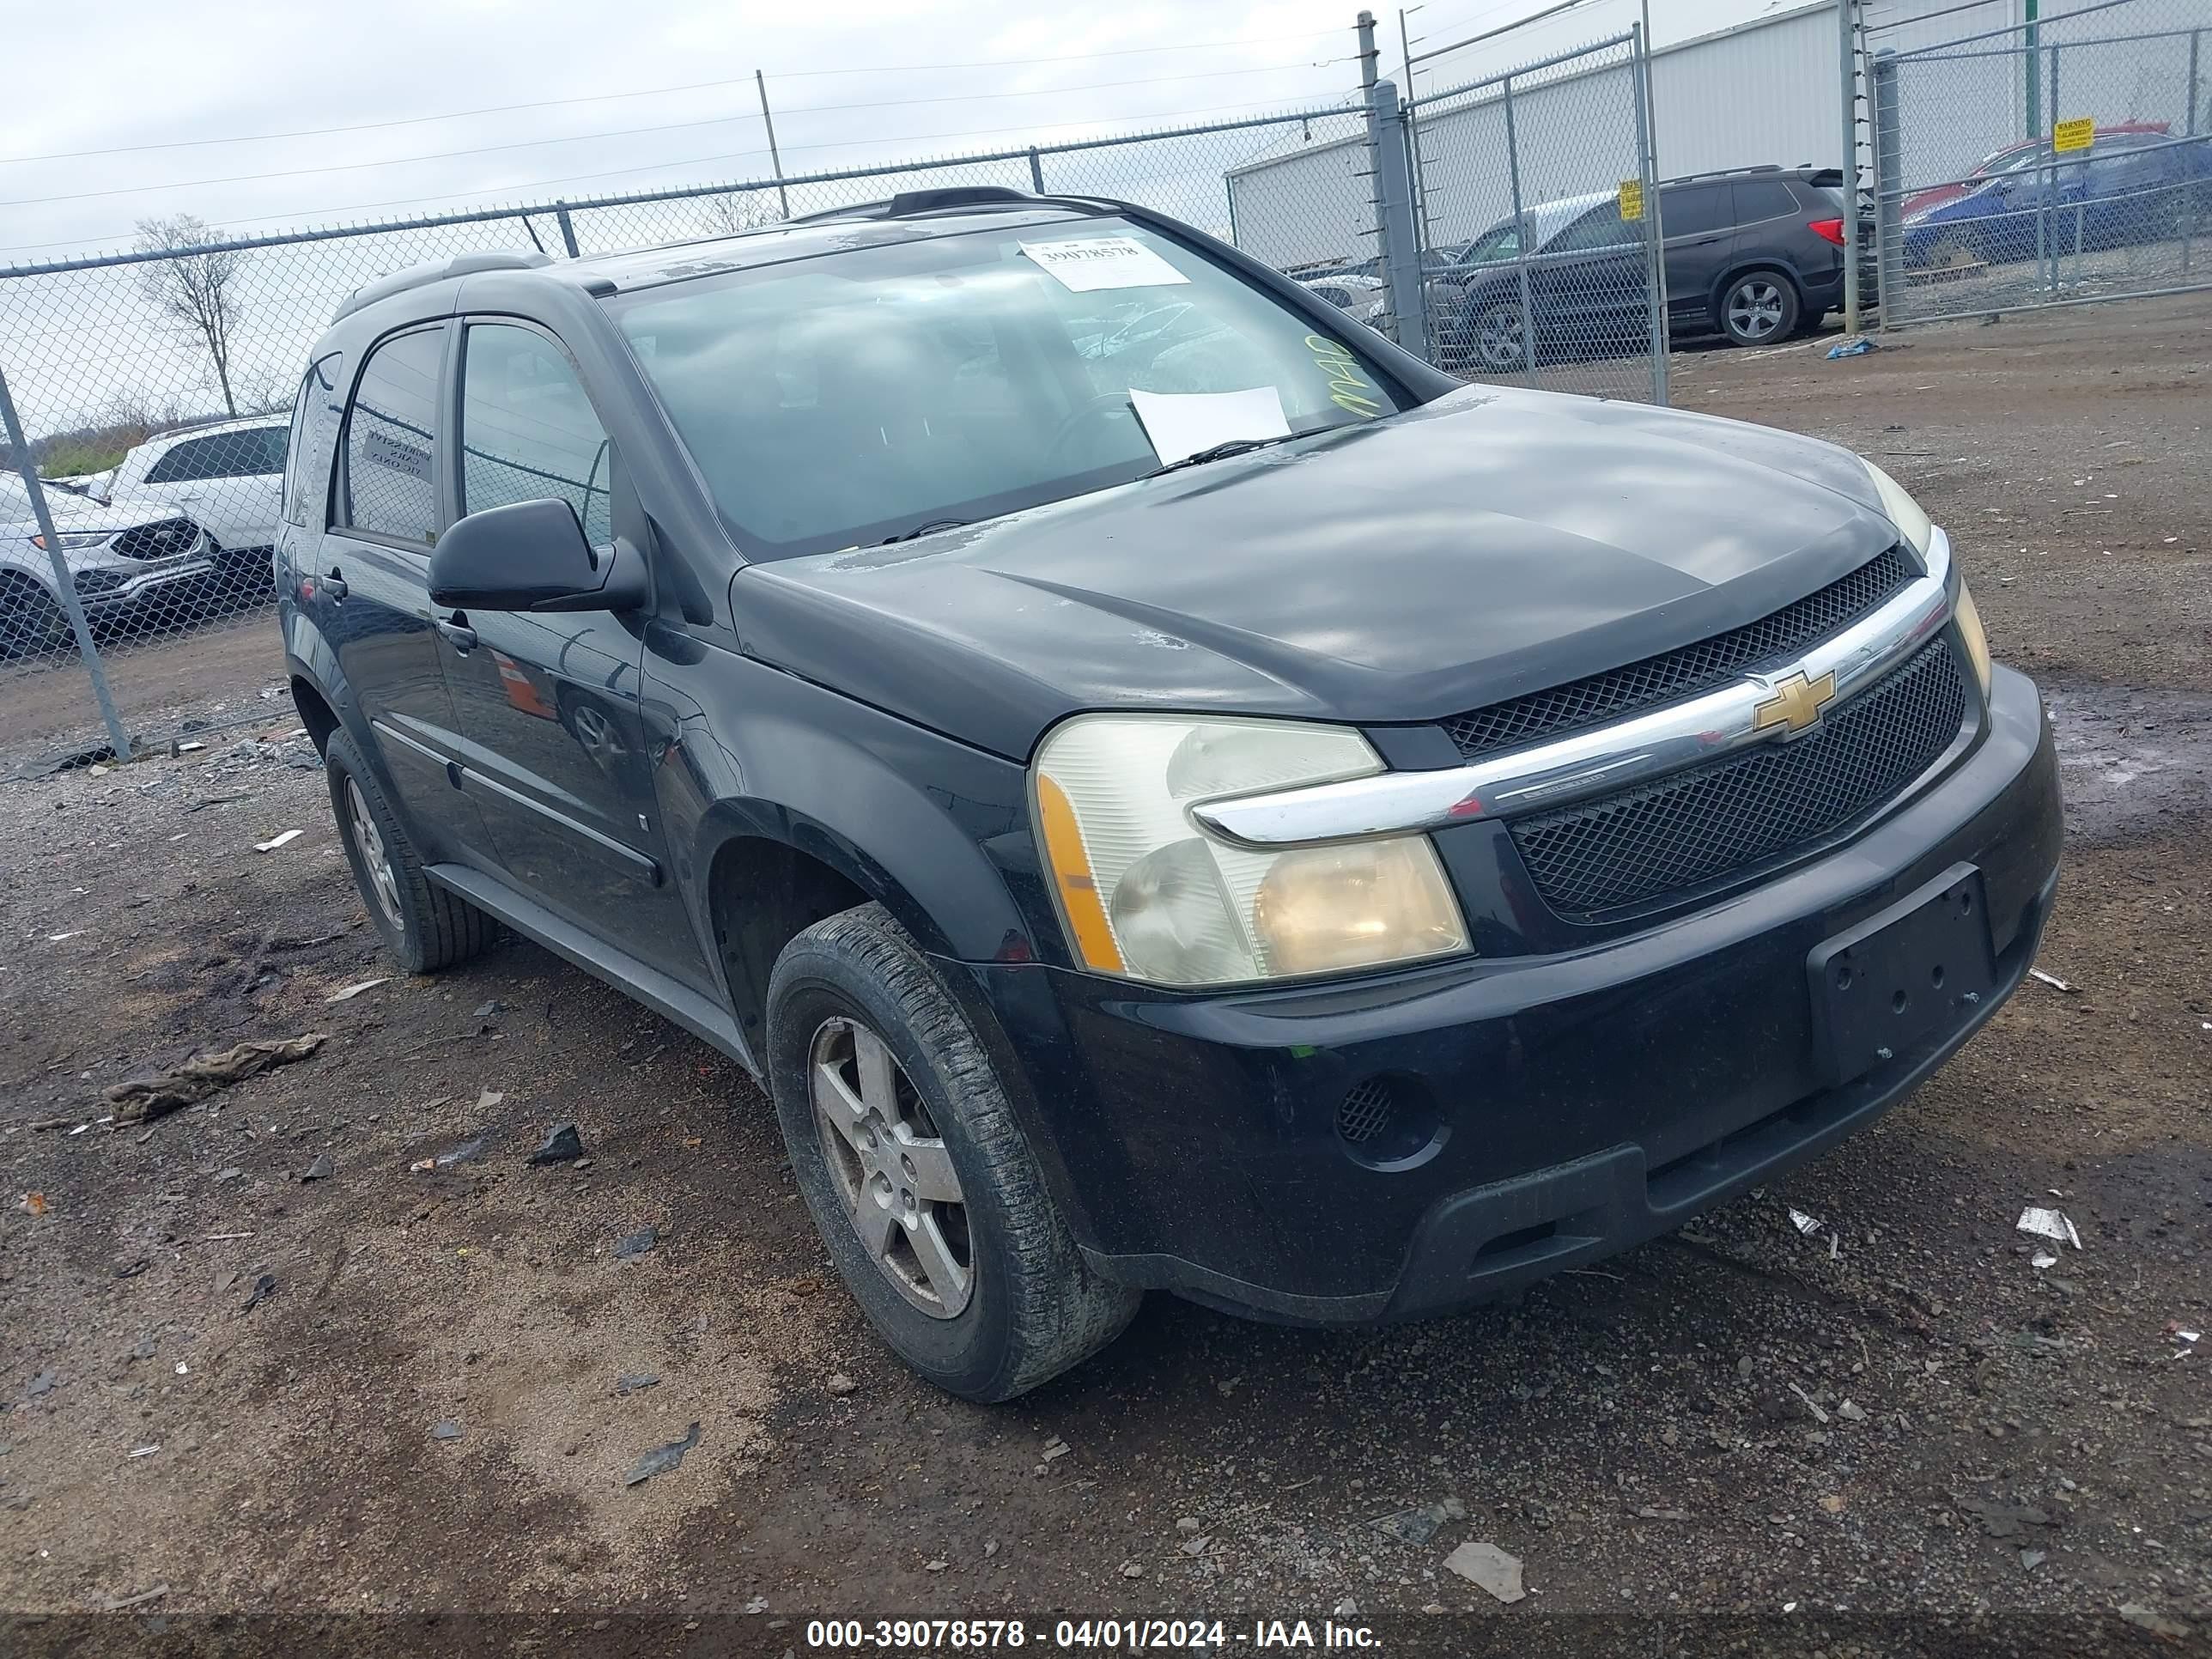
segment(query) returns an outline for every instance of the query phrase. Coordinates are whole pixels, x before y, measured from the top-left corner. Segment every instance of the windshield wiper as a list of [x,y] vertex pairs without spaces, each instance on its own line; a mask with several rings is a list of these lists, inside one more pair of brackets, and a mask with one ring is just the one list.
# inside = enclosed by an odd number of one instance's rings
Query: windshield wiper
[[927,521],[911,529],[884,538],[879,544],[887,545],[910,541],[939,531],[964,526],[972,521],[949,518]]
[[1216,444],[1158,467],[1142,476],[1152,477],[1288,441],[1301,434],[1288,434],[1271,437],[1236,439]]

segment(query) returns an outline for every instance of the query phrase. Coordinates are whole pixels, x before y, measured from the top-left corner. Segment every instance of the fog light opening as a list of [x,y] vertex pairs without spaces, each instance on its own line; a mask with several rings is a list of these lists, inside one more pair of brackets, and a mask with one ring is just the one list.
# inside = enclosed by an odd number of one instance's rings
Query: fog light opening
[[1425,1160],[1444,1139],[1440,1115],[1426,1089],[1414,1079],[1383,1073],[1363,1079],[1351,1086],[1337,1106],[1334,1127],[1346,1152],[1357,1161],[1373,1168],[1401,1168]]

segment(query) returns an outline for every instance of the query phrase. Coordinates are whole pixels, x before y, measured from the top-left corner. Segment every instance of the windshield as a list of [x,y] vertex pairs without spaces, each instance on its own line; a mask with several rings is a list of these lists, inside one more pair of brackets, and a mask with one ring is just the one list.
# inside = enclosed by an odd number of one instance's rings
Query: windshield
[[644,291],[609,306],[748,557],[776,558],[878,542],[937,524],[969,522],[1131,480],[1218,442],[1310,434],[1365,422],[1407,403],[1344,341],[1175,240],[1109,217],[891,242]]

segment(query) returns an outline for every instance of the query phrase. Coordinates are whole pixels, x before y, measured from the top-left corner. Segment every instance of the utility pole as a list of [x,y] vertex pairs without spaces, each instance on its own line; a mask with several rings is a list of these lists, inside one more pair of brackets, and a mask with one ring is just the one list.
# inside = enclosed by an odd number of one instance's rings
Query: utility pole
[[1842,163],[1844,178],[1844,325],[1847,333],[1856,335],[1862,328],[1859,212],[1859,162],[1856,124],[1857,81],[1856,0],[1838,0],[1841,105]]
[[775,175],[778,182],[779,202],[781,217],[787,221],[790,216],[789,206],[770,110],[763,73],[756,69],[756,82]]

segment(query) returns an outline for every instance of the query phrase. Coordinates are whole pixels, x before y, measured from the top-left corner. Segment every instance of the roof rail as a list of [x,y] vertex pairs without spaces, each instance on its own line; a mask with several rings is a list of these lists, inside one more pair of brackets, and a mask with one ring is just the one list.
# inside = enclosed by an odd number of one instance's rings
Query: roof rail
[[1787,169],[1779,164],[1769,163],[1699,172],[1660,181],[1662,185],[1760,174],[1778,173],[1796,169]]
[[1115,210],[1094,198],[1036,194],[1004,186],[973,185],[944,187],[901,192],[886,200],[854,204],[793,217],[786,222],[798,224],[856,218],[879,219],[914,217],[933,213],[973,208],[1023,208],[1043,205],[1075,209],[1095,215]]
[[552,264],[551,257],[543,252],[482,252],[408,266],[361,287],[348,296],[331,318],[333,324],[366,306],[389,296],[443,280],[485,271],[534,269]]

